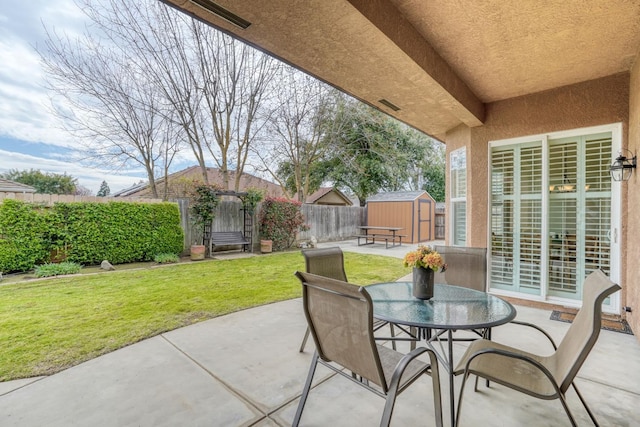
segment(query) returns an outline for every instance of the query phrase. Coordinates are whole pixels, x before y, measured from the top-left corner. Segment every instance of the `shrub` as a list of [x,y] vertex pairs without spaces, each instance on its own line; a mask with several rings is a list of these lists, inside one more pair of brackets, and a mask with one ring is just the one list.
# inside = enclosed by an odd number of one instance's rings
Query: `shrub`
[[273,198],[267,197],[263,203],[259,218],[260,230],[260,239],[273,240],[273,250],[278,251],[287,249],[291,247],[295,241],[297,232],[305,230],[304,218],[300,210],[301,203],[281,198]]
[[0,206],[0,271],[7,273],[31,270],[35,265],[48,259],[49,251],[46,240],[43,236],[43,231],[46,227],[47,212],[40,206],[6,198]]
[[56,204],[56,208],[60,211],[67,228],[68,248],[67,259],[87,265],[96,264],[106,259],[113,264],[141,261],[150,261],[157,253],[180,253],[183,248],[183,233],[180,227],[180,215],[177,205],[172,203],[144,204],[117,202],[107,203],[72,203]]
[[176,254],[168,253],[162,253],[154,256],[154,260],[155,262],[160,264],[177,263],[179,262],[179,258]]
[[35,267],[35,275],[40,278],[61,275],[71,274],[75,274],[79,272],[82,267],[81,265],[73,262],[63,262],[56,264],[45,264]]
[[52,253],[62,254],[70,261],[86,265],[97,264],[106,259],[115,264],[139,261],[150,261],[158,253],[180,253],[183,249],[183,233],[180,223],[180,213],[177,205],[173,203],[150,204],[117,202],[101,203],[57,203],[52,207],[12,200],[4,200],[0,205],[0,270],[7,273],[31,270],[36,265],[48,262]]

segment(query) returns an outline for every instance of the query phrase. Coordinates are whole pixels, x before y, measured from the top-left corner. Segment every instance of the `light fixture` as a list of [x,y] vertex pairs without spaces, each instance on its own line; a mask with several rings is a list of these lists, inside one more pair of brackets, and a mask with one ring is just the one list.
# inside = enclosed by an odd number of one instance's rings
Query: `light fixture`
[[[620,151],[618,156],[613,162],[610,167],[610,173],[613,181],[628,181],[631,176],[633,171],[636,167],[637,158],[635,154],[630,158],[627,157]],[[632,153],[629,150],[623,149],[625,151],[630,154]]]
[[247,29],[252,23],[244,19],[223,7],[210,0],[191,0],[191,2],[196,4],[208,11],[214,14],[232,24],[242,29]]

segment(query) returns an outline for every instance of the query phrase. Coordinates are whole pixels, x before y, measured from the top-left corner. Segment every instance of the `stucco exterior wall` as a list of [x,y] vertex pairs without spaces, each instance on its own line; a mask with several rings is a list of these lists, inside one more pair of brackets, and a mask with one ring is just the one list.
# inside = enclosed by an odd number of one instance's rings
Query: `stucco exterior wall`
[[471,129],[461,125],[446,135],[447,159],[447,172],[450,152],[463,146],[467,145],[467,214],[467,246],[486,247],[487,231],[488,187],[488,141],[498,140],[620,122],[623,122],[623,146],[626,145],[628,130],[629,98],[629,74],[625,73],[531,95],[487,104],[487,115],[485,125]]
[[[628,191],[622,195],[628,202],[628,209],[626,243],[626,256],[628,260],[640,260],[640,242],[638,238],[640,234],[640,179],[639,174],[640,170],[636,170],[626,185]],[[640,55],[636,61],[631,73],[630,84],[629,111],[629,143],[628,147],[631,152],[637,154],[640,150]],[[640,277],[637,262],[627,262],[626,267],[626,304],[632,311],[625,316],[639,341],[640,339]]]
[[[621,122],[623,126],[622,144],[627,147],[627,137],[629,130],[629,117],[630,73],[622,73],[595,80],[521,97],[491,103],[486,106],[486,120],[483,126],[471,128],[460,126],[447,134],[446,138],[447,152],[447,172],[450,152],[463,146],[467,147],[467,246],[487,247],[488,205],[488,142],[492,141]],[[623,212],[622,222],[621,281],[623,288],[622,301],[625,305],[625,294],[626,258],[625,243],[627,202],[626,187],[633,188],[638,174],[634,174],[632,181],[623,185],[621,213]],[[640,86],[640,70],[634,69],[635,112],[636,118],[639,113],[638,86]],[[640,196],[630,206],[640,207]],[[637,118],[634,124],[634,132],[639,133]],[[640,255],[640,247],[634,248],[636,255]],[[638,284],[633,287],[638,290]]]

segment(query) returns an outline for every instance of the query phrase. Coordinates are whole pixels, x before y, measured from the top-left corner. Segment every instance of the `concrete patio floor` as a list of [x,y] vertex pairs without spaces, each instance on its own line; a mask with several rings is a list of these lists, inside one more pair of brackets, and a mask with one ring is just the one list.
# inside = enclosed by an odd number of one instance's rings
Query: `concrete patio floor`
[[[313,352],[313,343],[309,342],[303,354],[298,349],[306,327],[300,298],[245,310],[166,333],[97,358],[51,376],[0,383],[0,426],[285,426],[291,424]],[[634,336],[603,330],[594,349],[579,373],[576,383],[602,426],[640,426],[640,345]],[[544,402],[492,383],[490,390],[483,386],[477,394],[471,388],[466,391],[461,426],[559,426],[570,425],[558,400]],[[320,367],[301,421],[302,426],[332,426],[377,425],[384,405],[383,400]],[[433,425],[431,378],[426,376],[398,397],[392,423],[397,426]],[[551,348],[544,338],[513,324],[493,329],[493,339],[539,353],[551,353]],[[559,341],[568,328],[569,324],[549,319],[551,311],[517,306],[518,319],[541,325]],[[568,391],[568,402],[580,426],[592,424],[573,391]],[[445,425],[449,425],[446,380],[443,376],[442,384]],[[454,355],[459,357],[464,350],[465,343],[455,343]],[[408,351],[408,344],[402,342],[398,350]],[[403,245],[398,253],[406,253],[407,247]]]

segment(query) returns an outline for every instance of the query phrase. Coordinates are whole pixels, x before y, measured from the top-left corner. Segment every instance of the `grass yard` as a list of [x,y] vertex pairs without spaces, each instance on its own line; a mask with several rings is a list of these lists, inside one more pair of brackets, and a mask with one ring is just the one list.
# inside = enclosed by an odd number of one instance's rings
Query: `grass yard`
[[[247,308],[301,296],[301,286],[293,274],[297,270],[304,270],[304,259],[298,251],[237,259],[204,261],[137,270],[127,270],[91,275],[74,275],[0,286],[0,381],[51,374],[133,343],[176,328]],[[358,284],[368,284],[396,279],[408,273],[398,258],[360,254],[345,253],[345,266],[350,282]]]

